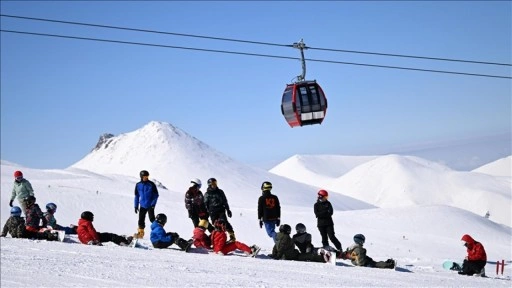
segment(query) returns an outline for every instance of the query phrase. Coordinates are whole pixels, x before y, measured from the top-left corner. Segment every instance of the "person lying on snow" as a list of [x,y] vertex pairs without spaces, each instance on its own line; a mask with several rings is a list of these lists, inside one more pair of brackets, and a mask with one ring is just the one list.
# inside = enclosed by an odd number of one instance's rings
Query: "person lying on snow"
[[179,234],[174,232],[166,232],[163,227],[167,221],[167,216],[161,213],[156,216],[155,219],[151,225],[151,230],[150,239],[154,248],[158,248],[160,249],[167,248],[173,244],[175,244],[183,250],[187,252],[190,247],[191,242],[185,240],[179,237]]
[[392,259],[388,259],[385,261],[380,261],[376,262],[370,257],[366,255],[366,250],[363,246],[365,242],[365,236],[361,234],[356,234],[353,238],[355,243],[351,246],[342,254],[341,259],[350,259],[353,265],[358,266],[393,269],[395,266],[395,261]]
[[219,217],[214,223],[215,230],[211,233],[211,240],[213,247],[213,252],[220,255],[225,255],[229,253],[238,249],[244,252],[248,256],[254,256],[258,251],[258,246],[254,245],[250,247],[243,243],[238,241],[234,240],[227,241],[226,229],[227,224],[225,220]]
[[92,245],[103,246],[102,243],[107,242],[112,242],[118,245],[124,246],[128,246],[134,238],[132,236],[126,237],[120,236],[116,234],[112,233],[104,232],[101,233],[96,231],[92,223],[94,219],[94,214],[89,211],[84,211],[81,215],[81,217],[78,222],[77,232],[80,242],[87,245]]

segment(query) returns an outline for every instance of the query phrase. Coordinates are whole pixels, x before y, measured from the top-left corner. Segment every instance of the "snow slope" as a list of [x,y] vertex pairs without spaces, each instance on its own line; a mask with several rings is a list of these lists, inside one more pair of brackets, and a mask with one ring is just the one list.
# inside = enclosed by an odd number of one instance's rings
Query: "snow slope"
[[507,156],[509,157],[502,158],[472,170],[473,172],[477,172],[491,175],[496,176],[500,176],[511,177],[512,175],[512,156]]

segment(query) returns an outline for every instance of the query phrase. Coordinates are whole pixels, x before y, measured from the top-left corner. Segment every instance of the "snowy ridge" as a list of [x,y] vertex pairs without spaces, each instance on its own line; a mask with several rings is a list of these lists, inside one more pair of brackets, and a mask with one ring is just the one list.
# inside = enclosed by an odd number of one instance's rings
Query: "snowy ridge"
[[507,156],[509,157],[502,158],[495,161],[482,166],[471,171],[487,174],[494,176],[500,176],[511,177],[512,175],[512,156]]

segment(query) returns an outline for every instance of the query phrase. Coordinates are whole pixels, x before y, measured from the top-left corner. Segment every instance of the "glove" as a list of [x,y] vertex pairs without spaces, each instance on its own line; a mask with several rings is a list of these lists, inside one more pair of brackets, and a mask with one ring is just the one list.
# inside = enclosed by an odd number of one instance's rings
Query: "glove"
[[280,219],[279,217],[276,221],[276,225],[279,226],[280,226]]
[[11,207],[13,207],[13,200],[10,200],[9,205]]
[[231,218],[232,217],[232,213],[231,210],[228,209],[227,212],[228,217]]
[[260,218],[259,222],[260,230],[263,226],[263,222]]
[[155,208],[155,206],[153,206],[149,209],[154,210]]
[[135,209],[135,214],[137,214],[139,210],[138,207],[133,208]]

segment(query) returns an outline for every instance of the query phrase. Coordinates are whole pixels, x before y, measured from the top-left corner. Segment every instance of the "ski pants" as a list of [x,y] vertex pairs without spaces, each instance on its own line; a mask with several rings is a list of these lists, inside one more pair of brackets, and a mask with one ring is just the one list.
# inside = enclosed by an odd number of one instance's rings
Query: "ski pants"
[[150,222],[151,223],[155,221],[155,216],[154,207],[146,208],[140,207],[138,214],[139,213],[138,227],[142,229],[146,228],[145,227],[145,222],[146,214],[148,214]]
[[463,272],[468,275],[472,275],[478,273],[480,273],[482,269],[486,265],[486,261],[480,260],[472,261],[468,260],[464,260],[462,267],[462,272]]
[[271,237],[276,243],[277,232],[276,234],[275,229],[277,222],[277,220],[267,220],[269,221],[264,221],[264,223],[265,229],[269,237]]
[[335,235],[334,227],[333,225],[329,225],[327,226],[319,226],[318,229],[321,235],[322,246],[329,246],[329,244],[328,240],[330,240],[334,245],[337,250],[340,251],[342,250],[342,246],[338,239],[337,239]]
[[225,255],[237,249],[238,249],[244,252],[250,253],[252,252],[250,247],[243,243],[238,241],[234,241],[225,245],[224,246],[221,250],[220,252],[221,252]]
[[214,222],[218,219],[223,219],[226,223],[226,230],[229,234],[230,233],[234,232],[232,225],[229,222],[225,213],[225,211],[221,211],[223,212],[214,213],[210,213],[211,224],[212,223],[216,223]]
[[102,233],[97,232],[101,243],[106,242],[112,242],[118,245],[119,245],[122,243],[129,244],[129,243],[126,238],[123,237],[113,233],[104,232]]

